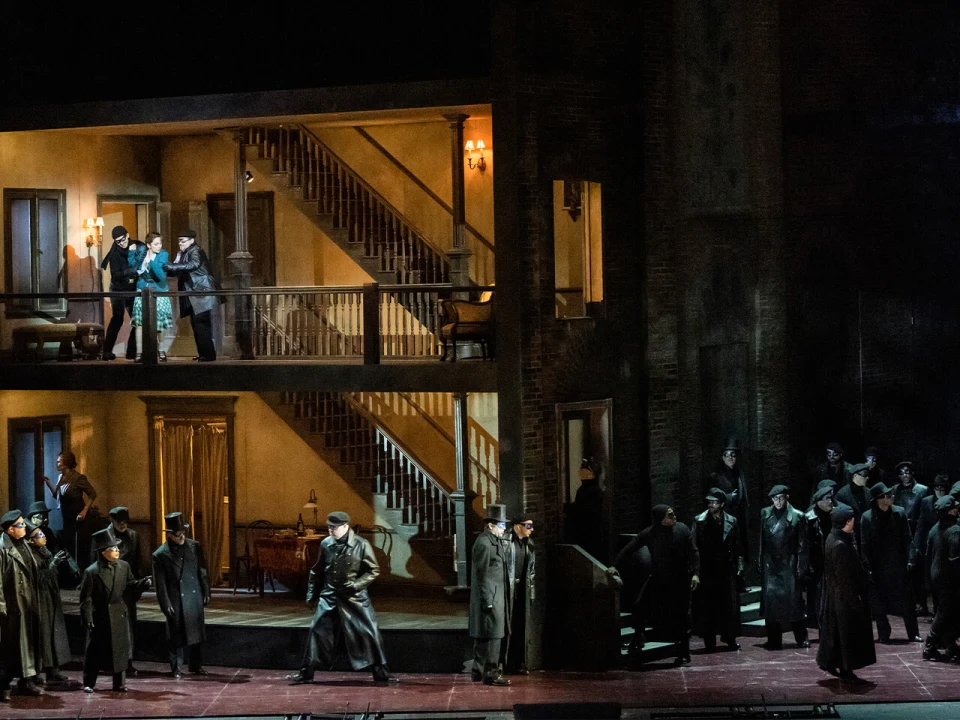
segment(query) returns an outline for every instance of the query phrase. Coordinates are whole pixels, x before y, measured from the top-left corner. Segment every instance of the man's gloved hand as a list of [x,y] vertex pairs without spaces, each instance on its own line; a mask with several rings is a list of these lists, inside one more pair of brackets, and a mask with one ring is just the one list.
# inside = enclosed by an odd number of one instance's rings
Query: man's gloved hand
[[94,628],[94,624],[91,620],[91,622],[88,622],[84,623],[84,627],[89,630],[95,629]]
[[912,572],[914,568],[914,563],[912,562],[908,562],[907,564],[907,568],[908,572]]
[[700,583],[699,576],[695,574],[691,578],[690,587],[691,591],[695,591],[698,587]]
[[621,577],[616,567],[611,566],[606,568],[605,572],[607,577],[614,586],[619,589],[623,587],[623,582]]
[[173,617],[175,612],[173,606],[169,606],[164,610],[164,614],[169,618]]
[[737,564],[737,576],[741,578],[744,576],[745,568],[745,563],[744,558],[740,557]]
[[58,566],[62,563],[67,560],[69,556],[66,551],[61,550],[53,556],[53,561],[56,566]]

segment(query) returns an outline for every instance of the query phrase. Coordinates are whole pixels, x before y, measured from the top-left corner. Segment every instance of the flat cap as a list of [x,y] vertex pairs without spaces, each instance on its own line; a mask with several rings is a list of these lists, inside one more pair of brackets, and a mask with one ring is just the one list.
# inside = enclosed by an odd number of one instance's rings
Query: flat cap
[[351,521],[350,515],[342,511],[333,511],[327,517],[327,523],[331,525],[338,525],[349,524]]

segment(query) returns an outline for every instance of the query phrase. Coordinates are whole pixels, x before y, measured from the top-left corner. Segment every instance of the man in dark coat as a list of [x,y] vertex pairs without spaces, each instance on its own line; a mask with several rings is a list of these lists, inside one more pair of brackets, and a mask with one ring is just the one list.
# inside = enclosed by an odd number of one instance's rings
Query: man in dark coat
[[53,530],[49,524],[49,509],[44,500],[33,502],[26,513],[27,521],[31,524],[41,529],[44,534],[46,542],[45,547],[55,557],[60,551],[65,551],[66,559],[57,565],[59,586],[63,589],[73,589],[79,586],[82,573],[76,561],[67,550],[61,532]]
[[0,517],[0,526],[4,532],[0,536],[0,616],[0,662],[3,668],[0,678],[0,700],[8,702],[10,695],[10,682],[16,677],[21,678],[17,686],[21,695],[40,695],[42,682],[39,676],[40,608],[37,580],[37,569],[32,553],[25,542],[26,524],[19,509],[14,509]]
[[859,552],[861,548],[860,537],[860,523],[863,513],[870,509],[871,501],[867,485],[871,477],[871,471],[866,464],[853,465],[851,469],[852,474],[850,483],[837,491],[835,495],[835,503],[847,505],[854,511],[855,521],[854,540]]
[[880,454],[878,448],[874,446],[868,446],[864,452],[865,458],[864,463],[870,470],[874,481],[884,482],[886,485],[888,472],[880,466]]
[[484,530],[474,543],[472,554],[469,633],[474,642],[474,662],[471,674],[473,681],[483,681],[484,685],[503,686],[512,684],[503,675],[500,663],[503,656],[502,648],[505,643],[509,648],[510,605],[507,601],[510,573],[508,549],[502,539],[508,522],[506,506],[492,503],[487,509]]
[[[724,512],[736,518],[739,537],[739,547],[745,562],[749,557],[747,540],[750,515],[750,506],[747,487],[747,482],[740,464],[740,441],[735,438],[729,438],[717,467],[710,477],[712,486],[722,491],[726,497]],[[745,588],[742,573],[738,577],[738,587],[742,592]]]
[[930,530],[939,520],[938,514],[935,508],[935,504],[940,497],[948,496],[951,485],[948,476],[942,474],[936,476],[933,483],[933,494],[925,497],[921,501],[916,524],[912,539],[908,564],[910,569],[921,574],[924,582],[919,590],[915,590],[918,616],[929,615],[926,600],[927,591],[931,592],[935,614],[938,600],[927,582],[925,553]]
[[[906,516],[911,536],[916,532],[921,509],[922,501],[929,493],[927,486],[916,482],[912,463],[907,460],[896,465],[896,473],[899,481],[894,490],[893,501],[896,506],[902,507]],[[925,616],[929,615],[924,584],[924,570],[921,564],[915,565],[911,563],[909,569],[909,578],[914,594],[916,614]]]
[[924,660],[942,660],[941,648],[945,648],[952,659],[960,658],[960,650],[955,643],[960,631],[960,526],[957,522],[960,503],[949,494],[937,499],[935,506],[939,518],[929,533],[925,555],[927,582],[937,599],[935,616],[926,640],[923,655]]
[[508,650],[505,667],[509,674],[528,674],[528,662],[532,607],[535,597],[535,552],[532,538],[534,523],[529,513],[523,511],[515,517],[509,541],[510,559],[513,569],[511,574],[513,581],[511,597],[512,607],[510,614],[511,622],[509,633],[511,640],[508,644]]
[[[128,261],[129,251],[137,246],[144,247],[142,243],[129,237],[127,230],[122,226],[115,226],[112,231],[113,243],[101,262],[101,269],[105,271],[109,265],[111,274],[109,291],[135,293],[138,268],[132,267]],[[113,352],[114,346],[124,321],[124,312],[132,318],[134,298],[132,294],[128,297],[118,297],[110,299],[112,315],[105,334],[102,355],[103,360],[112,360],[116,357]],[[135,333],[131,332],[126,347],[126,358],[132,360],[136,358],[137,350]]]
[[646,548],[650,558],[650,573],[643,590],[641,600],[643,612],[652,629],[651,637],[674,644],[676,653],[675,664],[679,666],[691,663],[689,645],[691,594],[699,585],[699,556],[692,532],[685,524],[677,522],[676,515],[671,506],[659,504],[653,507],[653,523],[642,531],[621,550],[614,563],[617,567],[628,565],[628,560]]
[[605,492],[601,484],[601,468],[589,458],[583,458],[579,472],[580,486],[577,490],[567,521],[567,533],[570,541],[578,545],[601,563],[606,563],[609,557],[607,525],[604,512]]
[[58,576],[58,566],[68,560],[68,554],[62,550],[54,555],[46,546],[46,536],[43,528],[27,521],[27,542],[37,567],[40,634],[38,667],[44,670],[48,684],[65,682],[68,678],[60,672],[60,667],[72,661],[61,600]]
[[[844,451],[840,443],[833,442],[826,444],[826,461],[818,465],[811,487],[816,487],[820,480],[831,479],[841,488],[848,484],[852,476],[852,465],[843,460]],[[809,499],[814,493],[810,492],[801,500]]]
[[831,513],[832,529],[826,542],[823,583],[824,590],[820,621],[820,641],[817,656],[817,666],[829,673],[851,681],[859,681],[854,671],[875,663],[876,657],[868,606],[866,574],[853,542],[855,518],[853,510],[847,506],[840,506]]
[[[139,580],[147,576],[142,558],[138,533],[129,528],[129,509],[124,506],[116,506],[109,511],[112,531],[120,550],[120,559],[128,564],[135,579]],[[137,603],[140,598],[140,593],[132,592],[127,594],[126,599],[128,606],[128,619],[130,627],[130,647],[131,657],[126,671],[128,676],[136,677],[138,673],[132,662],[134,649],[137,620]]]
[[126,692],[125,674],[130,654],[126,596],[141,590],[146,586],[146,579],[138,581],[133,575],[128,564],[121,559],[118,545],[110,527],[93,534],[92,542],[101,554],[98,560],[87,568],[82,579],[80,593],[80,612],[82,621],[88,632],[83,671],[83,688],[85,693],[93,693],[100,671],[112,674],[114,692]]
[[870,587],[871,610],[877,626],[879,642],[890,643],[891,630],[888,614],[903,616],[908,639],[920,643],[918,624],[907,567],[910,549],[910,533],[906,516],[902,508],[894,505],[892,489],[882,483],[878,483],[871,487],[872,507],[861,518],[862,557]]
[[805,515],[808,545],[808,574],[806,580],[806,622],[808,628],[818,627],[819,610],[821,599],[821,585],[824,569],[826,541],[832,529],[831,515],[834,508],[832,487],[824,486],[817,491],[813,498],[813,506]]
[[745,560],[741,546],[737,519],[725,511],[726,495],[721,489],[716,487],[710,489],[706,497],[707,509],[695,518],[693,524],[693,535],[700,559],[700,584],[693,597],[693,612],[694,632],[702,637],[706,651],[715,651],[717,634],[729,649],[737,651],[740,647],[736,640],[740,626],[740,611],[737,578],[743,575]]
[[[215,291],[221,288],[212,274],[206,254],[196,243],[196,231],[186,230],[179,234],[179,251],[173,262],[164,266],[165,271],[170,275],[176,275],[179,281],[179,290],[184,291]],[[212,312],[217,309],[219,301],[216,296],[208,295],[182,296],[178,299],[181,318],[189,315],[197,346],[199,362],[214,361],[217,357],[212,335]]]
[[797,645],[802,648],[809,648],[805,623],[805,605],[802,592],[802,583],[807,574],[808,557],[806,521],[804,515],[789,504],[788,488],[781,484],[773,487],[769,493],[772,505],[761,510],[760,523],[761,527],[759,565],[761,588],[760,614],[765,620],[767,639],[765,646],[768,650],[782,650],[782,634],[786,625],[791,626]]
[[376,682],[397,682],[389,671],[375,612],[370,602],[368,588],[380,573],[371,543],[352,532],[348,513],[337,511],[329,514],[327,520],[328,537],[321,542],[318,559],[309,575],[306,600],[308,605],[316,601],[317,607],[310,629],[301,667],[298,673],[287,677],[296,684],[311,683],[318,665],[324,670],[347,669],[356,671],[370,669]]
[[180,650],[184,648],[190,673],[207,675],[202,666],[201,643],[205,640],[204,607],[210,602],[210,589],[204,553],[199,542],[186,538],[186,531],[190,525],[183,522],[182,512],[176,512],[165,515],[165,527],[166,541],[152,555],[153,582],[160,608],[166,619],[166,628],[171,670],[173,678],[182,678]]

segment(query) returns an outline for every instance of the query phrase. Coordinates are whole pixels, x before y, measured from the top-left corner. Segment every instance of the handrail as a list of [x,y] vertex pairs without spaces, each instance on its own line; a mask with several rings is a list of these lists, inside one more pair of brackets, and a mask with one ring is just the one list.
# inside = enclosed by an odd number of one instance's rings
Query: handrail
[[[156,297],[175,297],[220,296],[226,297],[273,294],[317,292],[362,292],[365,286],[330,286],[260,286],[243,289],[153,291]],[[0,302],[28,299],[64,299],[68,301],[86,301],[117,298],[133,298],[141,295],[140,291],[104,291],[100,292],[68,293],[0,293]],[[455,293],[495,292],[497,286],[454,286],[449,283],[417,284],[375,284],[380,292],[448,291]]]
[[[432,199],[444,209],[448,214],[453,215],[453,208],[431,189],[415,174],[364,129],[359,126],[352,126],[358,133],[379,151],[393,164]],[[487,248],[495,252],[495,246],[478,230],[469,223],[465,223],[466,229]]]

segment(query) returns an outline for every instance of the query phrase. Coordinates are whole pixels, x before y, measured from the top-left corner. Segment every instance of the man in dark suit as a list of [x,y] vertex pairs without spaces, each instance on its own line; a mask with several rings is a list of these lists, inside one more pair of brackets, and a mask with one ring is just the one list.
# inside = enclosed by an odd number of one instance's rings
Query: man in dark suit
[[[111,528],[116,539],[120,552],[120,559],[127,562],[135,579],[139,580],[145,576],[138,533],[129,528],[129,512],[126,506],[118,506],[110,509]],[[131,592],[126,597],[128,608],[128,619],[130,627],[130,660],[127,670],[127,676],[136,677],[138,673],[132,662],[135,638],[135,630],[137,622],[137,603],[140,597],[140,592]]]
[[509,581],[508,549],[502,539],[508,523],[506,506],[492,503],[488,508],[484,530],[474,543],[472,557],[469,632],[474,641],[474,663],[471,675],[474,681],[483,681],[484,685],[504,686],[512,684],[503,675],[500,665],[503,645],[509,643],[510,608],[506,600]]
[[[130,238],[126,228],[117,225],[112,231],[113,243],[103,259],[100,269],[105,270],[109,267],[111,274],[109,291],[135,293],[138,268],[131,267],[128,261],[128,254],[131,247],[139,246],[143,248],[143,243]],[[112,315],[106,330],[102,355],[103,360],[114,360],[116,356],[113,351],[119,332],[123,325],[125,313],[132,317],[134,298],[132,294],[128,297],[118,297],[110,299]],[[126,359],[134,360],[137,353],[136,336],[131,331],[126,347]]]
[[205,640],[204,607],[210,602],[210,590],[204,553],[199,543],[185,536],[189,525],[183,522],[182,512],[176,512],[165,515],[165,532],[167,540],[152,556],[153,580],[160,608],[166,618],[167,637],[172,677],[182,678],[180,650],[184,648],[190,673],[206,675],[207,671],[202,668],[201,643]]
[[[185,230],[179,234],[179,251],[173,262],[164,266],[165,271],[170,275],[176,275],[179,282],[179,289],[183,291],[219,290],[220,286],[212,274],[206,254],[196,243],[196,232],[192,230]],[[212,335],[212,313],[218,306],[218,298],[209,294],[196,296],[181,296],[179,300],[180,315],[190,317],[198,352],[197,360],[203,362],[216,360],[216,350]]]
[[508,673],[528,675],[528,655],[531,636],[531,616],[535,594],[535,553],[533,541],[531,537],[534,531],[534,523],[529,512],[522,512],[515,517],[508,545],[513,569],[512,575],[513,579],[511,598],[513,606],[510,614],[512,623],[509,634],[512,640],[508,648],[505,665]]
[[694,519],[692,532],[700,560],[700,584],[694,596],[694,631],[703,638],[705,650],[712,651],[716,649],[717,634],[729,650],[738,650],[740,646],[736,639],[740,629],[740,610],[737,578],[743,574],[745,562],[741,545],[737,518],[725,512],[726,494],[719,487],[710,488],[706,498],[708,508]]

